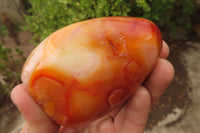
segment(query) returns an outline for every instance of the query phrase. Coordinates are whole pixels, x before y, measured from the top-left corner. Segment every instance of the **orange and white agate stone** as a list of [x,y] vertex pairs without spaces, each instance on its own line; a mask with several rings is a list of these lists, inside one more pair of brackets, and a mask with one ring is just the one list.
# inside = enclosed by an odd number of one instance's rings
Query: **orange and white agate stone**
[[136,89],[145,79],[153,67],[160,54],[162,45],[162,38],[161,33],[157,26],[150,21],[145,19],[128,17],[107,17],[101,18],[93,19],[69,25],[55,32],[48,37],[35,48],[25,63],[22,73],[22,78],[23,84],[27,87],[30,94],[48,116],[58,123],[65,126],[74,126],[86,123],[101,117],[121,105],[133,94]]

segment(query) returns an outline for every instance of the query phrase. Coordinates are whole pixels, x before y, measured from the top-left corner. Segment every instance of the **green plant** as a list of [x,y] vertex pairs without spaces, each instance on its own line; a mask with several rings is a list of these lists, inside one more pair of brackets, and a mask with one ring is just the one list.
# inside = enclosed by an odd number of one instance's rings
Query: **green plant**
[[14,86],[15,85],[19,83],[20,83],[20,74],[22,66],[25,60],[25,56],[24,58],[23,53],[20,49],[16,48],[14,52],[11,48],[7,48],[2,44],[0,44],[0,93],[1,97],[3,95],[9,94],[9,93]]
[[1,25],[0,28],[0,35],[3,36],[8,36],[8,33],[7,29],[5,25]]
[[132,6],[130,15],[135,16],[143,17],[151,20],[157,24],[163,31],[167,31],[174,34],[176,33],[178,28],[186,28],[186,29],[191,27],[190,17],[188,16],[192,15],[195,9],[195,6],[193,1],[189,0],[137,0],[134,2],[132,2]]
[[27,12],[31,14],[25,16],[25,20],[27,24],[24,29],[27,29],[34,33],[33,40],[37,41],[37,39],[42,40],[54,31],[60,28],[70,24],[76,22],[92,18],[107,16],[127,16],[130,9],[129,5],[126,1],[122,0],[68,0],[43,0],[45,1],[39,0],[29,0],[29,1],[32,6]]
[[156,23],[164,32],[166,30],[175,33],[179,27],[185,28],[189,28],[191,24],[190,25],[190,20],[189,16],[193,13],[195,8],[194,3],[190,0],[33,0],[28,0],[31,6],[31,7],[28,11],[29,15],[25,15],[25,20],[27,24],[24,28],[29,30],[34,33],[33,40],[36,41],[40,41],[56,30],[61,28],[72,23],[88,19],[107,16],[128,16],[141,17],[149,19]]

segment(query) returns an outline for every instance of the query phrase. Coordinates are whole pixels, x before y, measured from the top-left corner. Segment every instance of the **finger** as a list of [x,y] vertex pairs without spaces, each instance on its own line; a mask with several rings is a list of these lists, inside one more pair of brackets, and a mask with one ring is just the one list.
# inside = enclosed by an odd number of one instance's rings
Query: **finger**
[[48,117],[35,102],[30,96],[28,93],[26,88],[21,84],[21,85],[16,86],[11,93],[11,96],[12,100],[22,114],[25,118],[27,123],[28,123],[28,126],[24,126],[26,127],[21,131],[26,130],[31,130],[31,132],[29,133],[56,133],[59,129],[59,125],[56,124],[50,119]]
[[160,58],[167,58],[169,54],[169,47],[165,41],[163,41],[162,52],[161,50]]
[[23,128],[19,133],[31,133],[30,129],[27,123],[26,122]]
[[152,101],[152,105],[155,104],[155,103],[163,93],[172,80],[174,76],[174,69],[171,63],[168,61],[164,59],[159,59],[155,67],[152,71],[149,76],[144,83],[144,87],[145,85],[149,90],[151,95]]
[[124,120],[123,125],[120,130],[122,131],[119,133],[143,133],[147,120],[151,105],[151,97],[148,90],[144,87],[142,86],[140,86],[134,95],[127,104],[124,108]]

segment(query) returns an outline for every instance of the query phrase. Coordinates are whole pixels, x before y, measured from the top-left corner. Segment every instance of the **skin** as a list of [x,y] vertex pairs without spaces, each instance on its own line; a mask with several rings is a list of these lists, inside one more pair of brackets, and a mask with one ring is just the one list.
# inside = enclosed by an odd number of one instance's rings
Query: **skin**
[[156,65],[142,85],[138,87],[136,91],[132,97],[121,107],[116,109],[109,114],[99,119],[84,127],[77,128],[73,128],[63,127],[57,124],[50,119],[41,109],[35,102],[28,93],[26,88],[21,84],[15,87],[12,92],[11,95],[12,100],[24,117],[26,121],[24,128],[19,133],[140,133],[144,132],[150,109],[156,102],[163,93],[172,80],[174,76],[174,69],[171,63],[166,59],[169,54],[169,48],[167,44],[163,41],[163,48],[160,57],[157,61]]

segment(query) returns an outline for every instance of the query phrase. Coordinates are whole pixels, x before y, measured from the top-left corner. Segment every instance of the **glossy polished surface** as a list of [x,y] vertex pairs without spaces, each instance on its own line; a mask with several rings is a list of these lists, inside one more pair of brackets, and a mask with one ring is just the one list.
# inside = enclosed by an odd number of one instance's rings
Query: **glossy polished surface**
[[145,19],[126,17],[109,17],[103,18],[94,19],[73,24],[63,28],[55,32],[44,40],[31,54],[25,63],[22,74],[22,82],[29,88],[29,92],[34,99],[49,116],[58,123],[64,125],[77,125],[83,123],[88,122],[104,115],[115,107],[121,105],[135,90],[144,80],[153,67],[160,53],[162,44],[162,39],[160,31],[155,24]]

